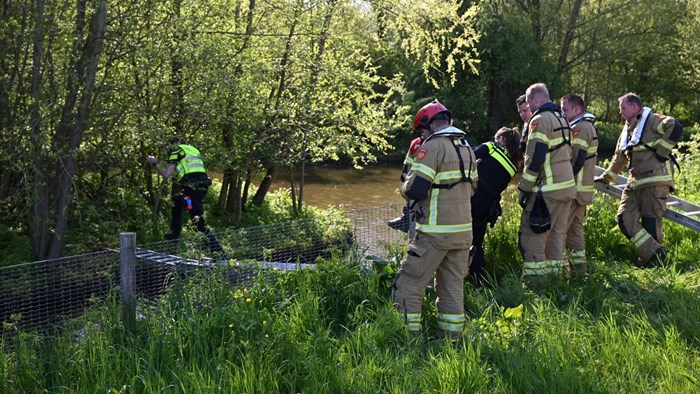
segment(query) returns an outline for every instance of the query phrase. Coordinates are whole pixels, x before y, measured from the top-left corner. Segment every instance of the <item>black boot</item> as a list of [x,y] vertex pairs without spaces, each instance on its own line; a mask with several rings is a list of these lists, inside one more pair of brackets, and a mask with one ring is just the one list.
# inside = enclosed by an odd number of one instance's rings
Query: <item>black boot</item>
[[664,247],[659,247],[650,258],[646,261],[638,261],[637,266],[639,268],[644,268],[642,269],[650,268],[654,268],[659,267],[666,264],[668,255],[667,256],[667,252]]
[[667,260],[667,252],[664,247],[659,247],[648,261],[646,265],[649,267],[659,267],[665,264]]

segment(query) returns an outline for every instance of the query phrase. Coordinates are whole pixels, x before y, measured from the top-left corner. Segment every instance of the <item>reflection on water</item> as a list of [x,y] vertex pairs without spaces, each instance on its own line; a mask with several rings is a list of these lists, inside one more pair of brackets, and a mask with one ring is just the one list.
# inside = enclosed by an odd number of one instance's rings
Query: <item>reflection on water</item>
[[[318,167],[307,167],[304,192],[304,204],[322,208],[330,206],[339,206],[349,211],[372,207],[385,206],[391,203],[403,205],[404,200],[398,193],[400,182],[401,165],[384,165],[359,170],[352,168]],[[280,188],[289,188],[289,171],[280,170],[271,190],[276,190]],[[299,175],[295,173],[295,181],[299,182]]]

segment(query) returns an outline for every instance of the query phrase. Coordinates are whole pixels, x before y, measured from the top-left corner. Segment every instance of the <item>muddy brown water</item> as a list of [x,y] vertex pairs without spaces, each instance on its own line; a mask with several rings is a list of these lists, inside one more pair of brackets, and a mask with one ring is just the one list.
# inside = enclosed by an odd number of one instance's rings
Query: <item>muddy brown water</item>
[[[367,167],[363,169],[328,167],[313,167],[307,168],[305,179],[304,196],[304,203],[318,208],[341,207],[348,211],[383,206],[393,203],[403,204],[404,200],[399,194],[401,165],[383,166]],[[288,171],[280,171],[271,189],[290,188]],[[295,174],[295,181],[299,183],[299,174]]]

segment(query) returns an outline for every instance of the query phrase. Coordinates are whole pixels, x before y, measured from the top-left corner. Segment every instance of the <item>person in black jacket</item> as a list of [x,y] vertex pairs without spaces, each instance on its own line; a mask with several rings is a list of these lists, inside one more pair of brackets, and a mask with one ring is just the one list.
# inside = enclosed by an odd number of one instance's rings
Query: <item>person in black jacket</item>
[[519,148],[520,134],[517,128],[509,128],[503,127],[497,131],[493,140],[478,146],[473,150],[478,161],[477,169],[478,173],[477,189],[471,200],[472,207],[473,245],[470,253],[472,260],[470,267],[471,281],[474,285],[479,286],[484,278],[485,259],[483,245],[488,223],[493,227],[502,212],[500,202],[501,194],[506,188],[522,164],[522,154]]

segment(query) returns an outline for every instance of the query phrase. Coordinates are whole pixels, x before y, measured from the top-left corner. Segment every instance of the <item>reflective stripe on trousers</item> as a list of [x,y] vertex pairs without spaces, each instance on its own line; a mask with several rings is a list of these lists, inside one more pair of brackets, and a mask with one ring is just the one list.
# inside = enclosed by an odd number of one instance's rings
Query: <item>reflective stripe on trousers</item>
[[446,332],[455,333],[461,333],[464,327],[465,323],[465,318],[464,314],[448,314],[438,313],[438,328]]
[[552,274],[557,274],[561,273],[564,265],[564,260],[546,260],[548,261],[530,262],[524,262],[523,271],[523,275],[528,276],[536,276]]

